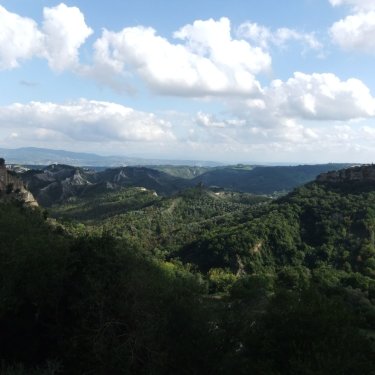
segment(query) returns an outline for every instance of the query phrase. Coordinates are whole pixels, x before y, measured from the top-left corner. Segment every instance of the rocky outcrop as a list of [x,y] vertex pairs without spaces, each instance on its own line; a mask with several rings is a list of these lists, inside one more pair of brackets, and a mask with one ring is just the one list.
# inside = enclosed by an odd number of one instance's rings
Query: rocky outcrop
[[367,165],[355,166],[337,171],[332,171],[327,173],[323,173],[318,176],[316,180],[318,182],[338,183],[347,182],[371,182],[375,183],[375,165],[371,164],[372,165]]
[[23,185],[22,181],[18,179],[15,175],[8,171],[5,165],[5,160],[2,158],[0,158],[0,191],[9,191],[9,192],[22,189]]
[[4,159],[0,157],[0,200],[17,200],[22,202],[25,206],[34,207],[39,206],[35,199],[31,192],[26,189],[22,181],[12,172],[7,170]]
[[93,183],[91,183],[93,172],[82,168],[75,167],[64,165],[51,165],[39,170],[30,170],[21,174],[21,176],[27,188],[33,193],[40,205],[47,207],[57,203],[60,203],[69,199],[80,196],[86,191],[92,187]]

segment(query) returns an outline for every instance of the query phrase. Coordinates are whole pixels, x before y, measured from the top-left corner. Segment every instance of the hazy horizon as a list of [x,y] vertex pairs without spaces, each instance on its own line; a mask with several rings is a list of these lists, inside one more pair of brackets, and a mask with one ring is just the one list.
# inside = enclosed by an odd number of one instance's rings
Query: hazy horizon
[[[41,148],[30,146],[29,147],[13,148],[0,148],[0,157],[3,157],[7,155],[1,154],[2,150],[13,151],[30,150],[30,152],[36,151],[41,153],[46,152],[60,152],[76,154],[83,154],[83,156],[89,156],[91,155],[95,157],[106,158],[110,159],[111,158],[120,160],[122,158],[127,159],[139,159],[144,162],[143,165],[147,165],[147,161],[157,161],[161,165],[159,162],[175,162],[175,166],[179,161],[184,162],[202,162],[220,165],[234,165],[238,164],[251,165],[278,166],[316,165],[321,164],[367,164],[354,161],[337,162],[333,161],[321,162],[311,162],[287,161],[285,162],[261,160],[263,161],[249,160],[226,160],[204,159],[188,159],[161,157],[151,155],[143,154],[105,154],[92,152],[92,153],[59,149]],[[11,161],[16,158],[11,156],[9,164],[18,163]],[[9,161],[9,159],[5,157],[5,162]],[[30,162],[33,161],[31,157]],[[34,154],[38,156],[38,153]],[[185,163],[180,165],[186,165]]]

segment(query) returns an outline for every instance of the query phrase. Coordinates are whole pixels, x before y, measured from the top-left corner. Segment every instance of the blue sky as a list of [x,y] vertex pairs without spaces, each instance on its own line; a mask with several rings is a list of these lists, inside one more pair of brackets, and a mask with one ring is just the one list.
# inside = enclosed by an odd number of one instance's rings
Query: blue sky
[[310,163],[343,161],[358,162],[373,162],[375,134],[375,81],[374,68],[375,34],[375,0],[266,0],[262,1],[228,0],[178,2],[167,0],[109,1],[48,1],[0,0],[0,148],[30,146],[93,152],[101,154],[133,155],[183,159],[203,159],[230,162],[277,162]]

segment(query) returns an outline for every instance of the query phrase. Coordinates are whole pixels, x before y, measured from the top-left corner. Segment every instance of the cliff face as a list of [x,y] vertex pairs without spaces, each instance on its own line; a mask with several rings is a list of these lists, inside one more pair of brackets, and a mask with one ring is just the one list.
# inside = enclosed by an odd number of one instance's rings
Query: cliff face
[[355,181],[358,182],[375,182],[375,165],[364,165],[362,166],[357,166],[337,171],[327,172],[329,173],[323,173],[318,176],[316,180],[318,182],[329,182],[334,183]]
[[33,196],[24,186],[23,182],[17,177],[7,170],[5,164],[4,159],[0,159],[0,200],[14,199],[18,200],[22,202],[27,206],[35,207],[39,205],[38,204]]
[[0,166],[0,191],[6,191],[7,189],[13,191],[20,190],[23,188],[23,184],[21,180],[18,179],[18,178],[7,171],[6,168],[1,168]]
[[86,170],[82,168],[63,165],[51,165],[40,170],[30,170],[20,175],[26,187],[33,193],[39,204],[45,207],[68,200],[68,199],[80,196],[94,186],[93,177],[94,172]]

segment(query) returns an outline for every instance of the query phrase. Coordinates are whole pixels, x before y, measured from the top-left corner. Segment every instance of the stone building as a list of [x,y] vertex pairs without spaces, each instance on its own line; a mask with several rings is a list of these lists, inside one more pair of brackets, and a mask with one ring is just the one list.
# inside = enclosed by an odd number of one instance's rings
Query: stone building
[[0,158],[0,191],[1,191],[5,190],[7,185],[8,185],[8,175],[7,170],[5,166],[5,160],[2,158]]
[[2,158],[0,158],[0,191],[4,191],[8,190],[13,191],[19,191],[24,189],[24,187],[23,183],[19,178],[8,171],[5,164],[5,160]]
[[356,166],[341,170],[320,174],[317,178],[317,182],[333,182],[333,183],[354,181],[361,182],[370,182],[375,183],[375,165],[371,164],[372,165],[368,165]]

